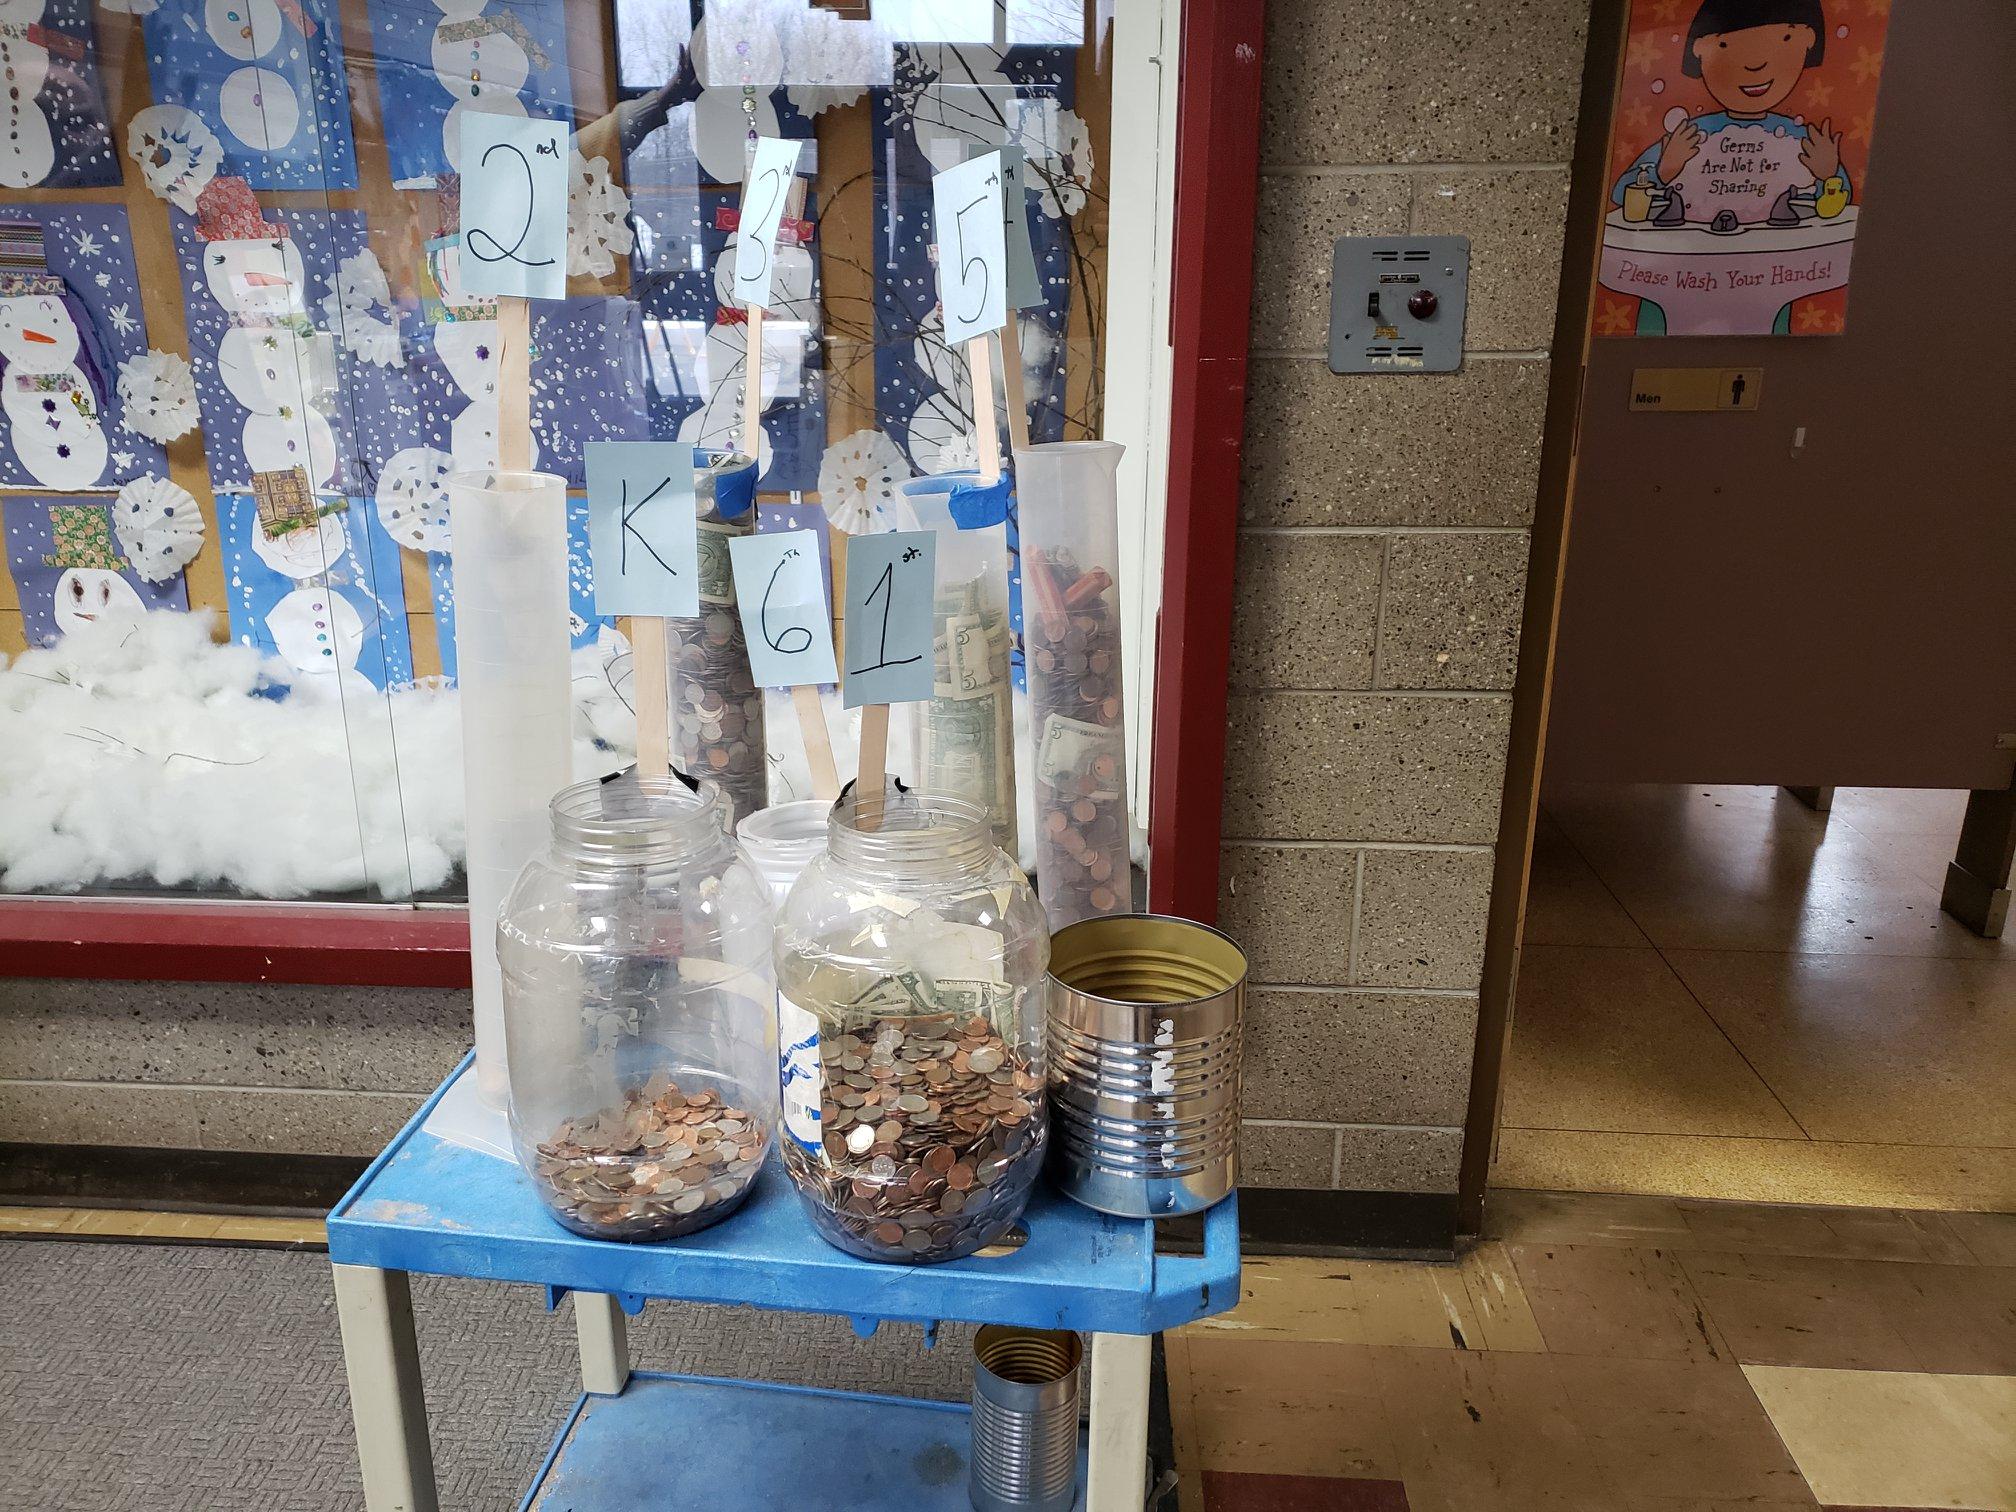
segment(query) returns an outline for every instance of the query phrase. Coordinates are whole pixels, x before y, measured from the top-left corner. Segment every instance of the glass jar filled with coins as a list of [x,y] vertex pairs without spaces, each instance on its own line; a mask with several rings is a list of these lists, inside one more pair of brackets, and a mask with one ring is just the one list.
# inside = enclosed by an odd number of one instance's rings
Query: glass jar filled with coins
[[879,802],[845,794],[830,814],[827,849],[794,884],[779,919],[776,948],[782,1160],[820,1234],[843,1250],[872,1260],[912,1263],[956,1259],[1000,1238],[1018,1219],[1042,1164],[1046,1136],[1044,984],[1049,934],[1026,877],[994,843],[985,809],[963,798],[903,792],[891,785]]
[[731,841],[728,798],[717,783],[664,776],[640,780],[634,772],[566,788],[552,799],[550,844],[520,874],[500,912],[499,931],[513,1138],[517,1157],[558,1222],[588,1237],[650,1241],[689,1233],[725,1218],[746,1198],[770,1148],[776,1116],[771,900],[767,887]]

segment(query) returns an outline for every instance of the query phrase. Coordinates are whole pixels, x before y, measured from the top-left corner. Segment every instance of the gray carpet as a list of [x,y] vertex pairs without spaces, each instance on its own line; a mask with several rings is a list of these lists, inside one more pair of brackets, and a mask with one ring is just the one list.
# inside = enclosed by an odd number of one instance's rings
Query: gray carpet
[[[0,1506],[26,1512],[313,1512],[362,1506],[328,1260],[317,1252],[0,1239]],[[460,1512],[515,1508],[580,1384],[568,1306],[548,1315],[535,1289],[415,1276],[412,1284],[442,1507]],[[634,1366],[963,1400],[970,1389],[970,1330],[947,1327],[928,1352],[916,1327],[889,1325],[862,1341],[842,1319],[652,1302],[629,1326]]]

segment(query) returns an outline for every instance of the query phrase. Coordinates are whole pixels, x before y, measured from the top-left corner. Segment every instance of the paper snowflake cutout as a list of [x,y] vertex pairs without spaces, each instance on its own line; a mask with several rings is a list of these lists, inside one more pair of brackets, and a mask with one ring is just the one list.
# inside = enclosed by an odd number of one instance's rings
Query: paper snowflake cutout
[[397,317],[387,276],[373,251],[367,248],[341,260],[335,273],[324,277],[330,291],[320,300],[324,323],[344,349],[365,362],[385,367],[400,366],[401,354]]
[[108,317],[116,334],[127,335],[137,329],[139,323],[132,314],[130,308],[130,303],[123,303],[111,308]]
[[111,510],[114,530],[121,548],[141,577],[155,583],[172,580],[201,549],[206,531],[198,501],[186,490],[163,478],[146,476],[128,483],[119,491]]
[[832,527],[852,535],[895,528],[904,511],[900,508],[902,486],[913,474],[899,447],[883,432],[861,429],[829,445],[822,456],[818,477],[821,505]]
[[1013,119],[1013,142],[1024,151],[1024,184],[1037,192],[1038,209],[1051,218],[1070,218],[1084,208],[1092,181],[1094,162],[1090,131],[1081,117],[1050,99],[1017,100]]
[[187,360],[177,355],[149,349],[126,360],[121,366],[116,386],[123,408],[123,424],[127,429],[159,444],[173,441],[198,425],[196,386]]
[[568,218],[568,274],[575,276],[607,277],[615,271],[618,257],[628,257],[635,240],[629,221],[630,201],[624,190],[612,181],[607,161],[600,156],[590,159],[575,151],[572,155]]
[[380,474],[375,496],[378,513],[388,535],[402,544],[423,551],[448,552],[451,545],[447,479],[454,466],[451,453],[418,445],[400,450],[389,459]]
[[222,158],[222,146],[214,132],[192,111],[181,105],[153,105],[136,112],[128,127],[127,152],[136,161],[151,192],[190,215],[196,212],[198,195],[213,180]]

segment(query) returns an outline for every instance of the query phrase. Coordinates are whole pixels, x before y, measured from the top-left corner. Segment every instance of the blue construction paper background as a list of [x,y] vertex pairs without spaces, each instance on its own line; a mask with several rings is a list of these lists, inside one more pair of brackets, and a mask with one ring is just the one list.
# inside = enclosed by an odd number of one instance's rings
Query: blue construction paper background
[[[334,0],[298,0],[298,7],[314,25],[314,36],[306,36],[284,9],[281,40],[266,55],[246,62],[219,49],[205,27],[206,0],[164,0],[144,21],[148,68],[155,101],[183,105],[196,113],[217,136],[225,151],[221,175],[243,177],[256,189],[341,189],[358,187],[350,119],[350,100],[342,62],[341,23]],[[300,107],[300,122],[290,139],[272,151],[249,146],[225,128],[218,93],[232,73],[255,66],[283,77],[293,88]]]
[[353,498],[340,516],[349,548],[317,578],[299,582],[275,570],[258,556],[251,542],[258,526],[255,501],[248,493],[222,493],[217,496],[219,546],[227,585],[230,630],[234,640],[274,657],[279,655],[265,620],[276,603],[300,586],[316,583],[350,602],[364,624],[364,639],[355,669],[381,690],[413,681],[413,667],[398,546],[380,527],[367,501]]
[[[454,99],[442,85],[432,65],[432,42],[436,28],[450,20],[431,0],[370,0],[368,11],[385,140],[394,185],[425,188],[450,170],[442,132]],[[568,70],[564,0],[491,0],[482,14],[515,16],[546,56],[546,67],[532,69],[518,95],[529,115],[571,123],[572,97]]]
[[[50,646],[60,639],[53,612],[53,592],[64,568],[45,564],[44,557],[54,550],[52,506],[89,504],[75,495],[46,494],[39,496],[9,496],[0,507],[4,514],[8,567],[16,588],[21,613],[24,638],[29,645]],[[148,610],[187,610],[187,581],[181,573],[164,583],[150,583],[129,568],[118,573],[135,590]]]
[[[6,219],[35,221],[43,226],[49,271],[62,277],[89,317],[91,329],[81,329],[79,364],[96,390],[108,443],[108,462],[96,487],[115,488],[138,477],[167,471],[162,447],[124,428],[116,387],[120,363],[147,350],[148,340],[125,207],[109,205],[33,205],[9,203],[0,212]],[[18,462],[5,420],[0,420],[0,485],[46,491]],[[5,381],[4,363],[0,363],[0,381]]]

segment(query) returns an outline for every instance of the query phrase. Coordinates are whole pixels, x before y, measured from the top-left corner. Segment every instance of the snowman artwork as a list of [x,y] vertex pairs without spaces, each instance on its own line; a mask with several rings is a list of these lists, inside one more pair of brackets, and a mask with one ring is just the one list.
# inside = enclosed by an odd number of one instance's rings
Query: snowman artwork
[[[465,295],[459,275],[459,241],[449,236],[431,244],[434,277],[443,297],[444,318],[433,327],[435,351],[455,388],[469,401],[450,421],[450,452],[457,470],[487,470],[498,466],[499,394],[498,325],[494,303]],[[530,442],[530,463],[536,467],[539,453],[536,435]]]
[[0,0],[0,75],[7,83],[4,133],[0,133],[0,187],[25,188],[43,183],[56,165],[51,121],[37,100],[49,73],[50,56],[41,22],[45,0]]
[[51,509],[51,551],[43,559],[44,565],[61,569],[53,591],[53,619],[58,634],[68,636],[106,619],[142,617],[147,608],[140,595],[122,573],[130,564],[115,550],[105,509],[95,506],[57,506]]
[[197,233],[207,289],[232,320],[216,351],[217,374],[228,392],[247,413],[240,439],[248,473],[275,472],[301,466],[315,489],[331,485],[339,460],[335,434],[319,405],[336,387],[335,359],[328,337],[314,328],[307,312],[306,279],[301,256],[285,225],[267,222],[243,179],[219,177],[199,195]]
[[444,15],[431,40],[430,57],[437,81],[454,100],[442,124],[444,155],[450,167],[459,170],[459,145],[463,118],[472,112],[525,116],[527,112],[519,94],[534,66],[544,69],[549,60],[514,16],[484,16],[485,0],[433,0]]
[[281,73],[258,65],[283,45],[291,25],[312,36],[315,24],[295,3],[284,6],[275,0],[204,0],[204,23],[207,36],[226,56],[246,64],[229,74],[220,86],[218,113],[227,132],[250,149],[264,153],[279,151],[293,139],[301,123],[302,105],[292,84]]
[[22,467],[43,487],[64,491],[86,490],[98,483],[109,457],[103,425],[103,396],[96,382],[95,364],[87,356],[76,303],[61,277],[43,271],[0,274],[0,411],[8,422],[10,442]]

